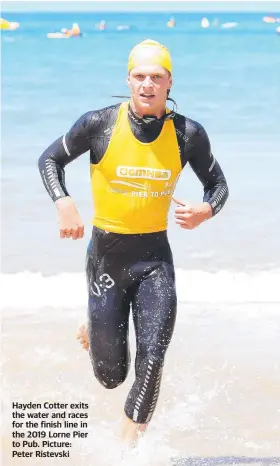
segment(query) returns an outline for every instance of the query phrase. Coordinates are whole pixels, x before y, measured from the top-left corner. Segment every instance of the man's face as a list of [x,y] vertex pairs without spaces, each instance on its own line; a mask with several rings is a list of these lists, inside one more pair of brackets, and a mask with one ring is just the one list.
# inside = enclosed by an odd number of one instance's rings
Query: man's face
[[166,69],[159,65],[140,65],[140,66],[133,68],[130,72],[127,79],[127,83],[131,91],[131,99],[136,111],[140,116],[147,115],[154,115],[159,118],[164,112],[165,108],[168,88],[170,90],[172,83],[172,79],[170,74]]

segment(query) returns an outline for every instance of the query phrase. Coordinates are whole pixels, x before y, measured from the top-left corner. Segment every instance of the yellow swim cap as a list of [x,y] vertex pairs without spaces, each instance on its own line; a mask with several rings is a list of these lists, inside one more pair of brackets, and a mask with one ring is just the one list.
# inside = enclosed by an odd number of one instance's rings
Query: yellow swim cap
[[135,46],[131,51],[128,60],[128,73],[133,68],[139,66],[143,64],[156,64],[161,66],[168,70],[171,74],[172,70],[172,63],[170,54],[168,49],[163,45],[156,41],[148,39],[143,41]]

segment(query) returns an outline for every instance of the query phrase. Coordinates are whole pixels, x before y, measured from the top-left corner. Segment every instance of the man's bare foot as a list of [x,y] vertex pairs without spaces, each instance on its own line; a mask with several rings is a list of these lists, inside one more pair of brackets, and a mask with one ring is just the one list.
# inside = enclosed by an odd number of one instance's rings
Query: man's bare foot
[[144,433],[148,426],[148,424],[139,424],[134,422],[125,415],[124,416],[124,417],[122,425],[122,440],[126,447],[131,448],[135,447],[136,446],[139,439]]
[[77,339],[80,340],[80,343],[84,350],[85,349],[87,352],[89,349],[89,344],[88,331],[86,326],[84,325],[82,325],[79,329],[77,335]]

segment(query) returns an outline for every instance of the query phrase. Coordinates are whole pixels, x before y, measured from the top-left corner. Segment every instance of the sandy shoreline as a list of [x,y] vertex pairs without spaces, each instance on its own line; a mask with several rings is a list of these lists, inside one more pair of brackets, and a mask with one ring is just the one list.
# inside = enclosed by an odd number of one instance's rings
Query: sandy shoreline
[[[91,464],[97,466],[113,464],[163,466],[173,464],[193,466],[211,466],[227,464],[280,464],[280,379],[279,362],[280,358],[279,337],[280,325],[279,304],[263,304],[233,305],[180,305],[175,333],[166,360],[160,399],[148,433],[134,456],[122,463],[117,459],[119,446],[116,437],[119,427],[125,398],[133,379],[133,369],[123,385],[115,390],[108,392],[95,381],[87,354],[80,349],[75,337],[78,323],[84,320],[85,309],[68,310],[63,309],[40,309],[35,313],[4,309],[2,318],[3,404],[2,414],[3,452],[3,465],[12,466],[20,464],[39,465],[65,464],[78,466]],[[11,442],[12,402],[26,403],[30,401],[43,404],[46,400],[69,403],[88,402],[88,439],[74,439],[69,458],[40,459],[11,458]],[[177,457],[182,459],[172,463],[170,457]]]

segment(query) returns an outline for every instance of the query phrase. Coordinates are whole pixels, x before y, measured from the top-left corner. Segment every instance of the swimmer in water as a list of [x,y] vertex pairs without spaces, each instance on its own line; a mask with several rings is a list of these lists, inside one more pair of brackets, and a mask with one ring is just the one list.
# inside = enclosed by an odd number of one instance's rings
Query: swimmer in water
[[173,28],[177,25],[176,24],[175,20],[172,16],[167,23],[166,25],[168,26],[166,27]]
[[95,376],[105,389],[114,389],[123,383],[127,376],[130,364],[129,338],[128,333],[130,309],[133,317],[136,335],[135,379],[125,402],[122,430],[122,440],[129,445],[135,445],[138,438],[147,428],[153,416],[159,395],[165,356],[171,340],[176,318],[177,303],[174,266],[167,234],[167,218],[176,184],[182,170],[188,163],[202,184],[204,190],[203,199],[194,206],[176,198],[175,221],[184,230],[192,230],[218,213],[224,205],[228,197],[228,187],[220,165],[212,154],[209,139],[202,125],[168,108],[166,104],[172,85],[172,65],[170,53],[166,47],[155,41],[145,40],[133,48],[129,55],[127,83],[130,90],[130,100],[83,114],[65,135],[60,137],[48,147],[39,159],[39,168],[43,182],[58,211],[60,237],[77,240],[84,237],[84,223],[68,191],[65,181],[65,166],[86,152],[90,151],[91,186],[94,209],[92,236],[87,249],[86,268],[88,291],[88,326],[81,329],[80,336],[82,344],[89,349],[89,355]]
[[72,28],[70,29],[63,28],[61,29],[61,33],[68,37],[80,37],[82,35],[80,29],[79,25],[77,23],[73,23]]

